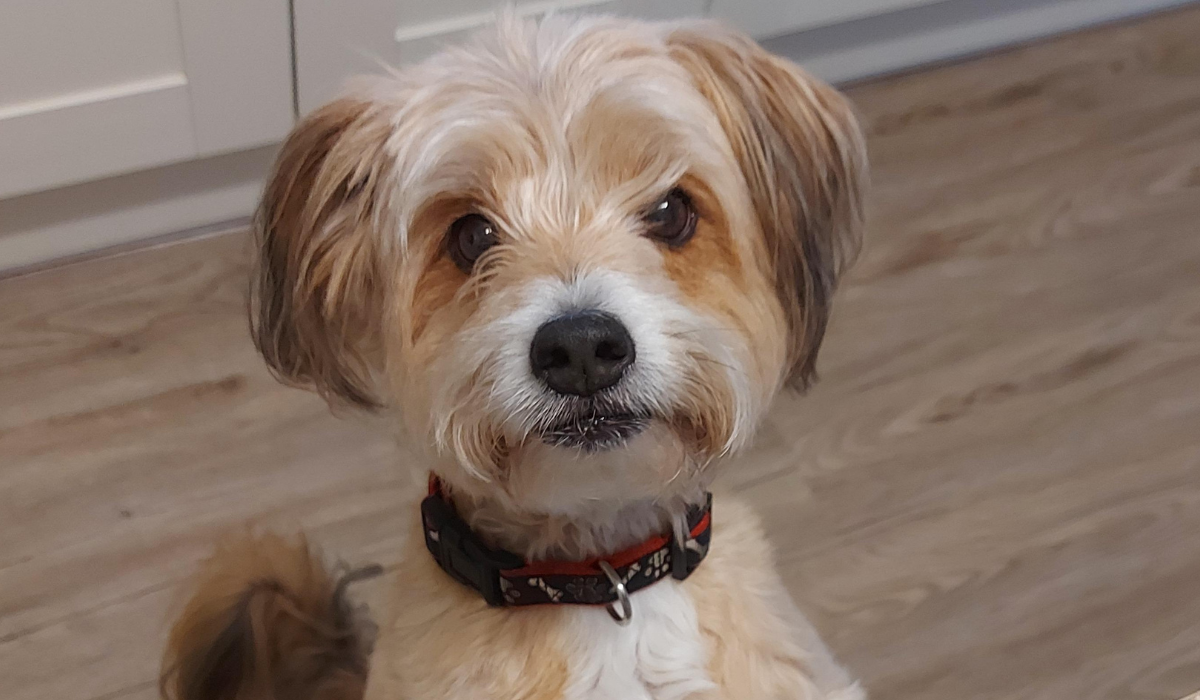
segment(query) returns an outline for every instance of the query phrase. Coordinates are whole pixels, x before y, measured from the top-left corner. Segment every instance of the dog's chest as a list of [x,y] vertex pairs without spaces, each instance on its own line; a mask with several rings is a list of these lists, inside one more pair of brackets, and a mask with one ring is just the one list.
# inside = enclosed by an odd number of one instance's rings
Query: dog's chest
[[681,700],[714,687],[706,668],[707,654],[697,621],[695,607],[683,585],[673,580],[665,580],[633,595],[634,616],[627,626],[619,626],[603,608],[580,608],[572,610],[569,616],[564,643],[570,677],[563,700]]

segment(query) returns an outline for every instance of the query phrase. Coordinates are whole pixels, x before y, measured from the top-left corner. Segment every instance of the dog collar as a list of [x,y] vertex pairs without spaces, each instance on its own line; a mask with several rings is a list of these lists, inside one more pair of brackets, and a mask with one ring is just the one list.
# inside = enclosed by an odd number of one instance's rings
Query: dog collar
[[489,605],[498,607],[552,604],[605,605],[618,622],[626,624],[633,615],[629,595],[669,576],[683,581],[697,568],[708,552],[711,533],[711,494],[706,494],[705,505],[693,507],[688,513],[686,540],[682,542],[673,534],[655,536],[640,544],[612,555],[580,561],[547,561],[527,562],[517,554],[487,546],[458,515],[436,478],[430,478],[430,490],[421,507],[426,545],[438,565],[454,579],[478,592]]

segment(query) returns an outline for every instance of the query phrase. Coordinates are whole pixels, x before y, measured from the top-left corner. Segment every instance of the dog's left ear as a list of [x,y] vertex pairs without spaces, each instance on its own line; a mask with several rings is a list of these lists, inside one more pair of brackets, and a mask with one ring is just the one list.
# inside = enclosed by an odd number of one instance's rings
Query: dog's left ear
[[865,143],[849,102],[840,93],[783,59],[766,52],[750,38],[715,24],[698,23],[674,29],[666,38],[673,57],[690,72],[698,88],[711,103],[729,139],[753,199],[758,221],[773,259],[776,287],[789,324],[788,382],[803,389],[815,379],[815,360],[829,318],[831,299],[839,276],[855,257],[860,247],[867,168]]

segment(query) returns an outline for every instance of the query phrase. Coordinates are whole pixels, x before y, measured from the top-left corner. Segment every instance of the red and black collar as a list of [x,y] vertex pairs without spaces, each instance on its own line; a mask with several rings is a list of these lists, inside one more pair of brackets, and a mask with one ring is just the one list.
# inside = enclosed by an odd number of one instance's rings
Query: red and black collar
[[655,536],[638,545],[612,555],[577,562],[555,561],[526,562],[520,555],[487,546],[457,514],[435,478],[430,479],[430,495],[422,503],[423,528],[427,547],[440,567],[454,579],[478,592],[490,606],[520,606],[549,604],[609,605],[670,575],[677,580],[686,579],[700,564],[708,552],[711,533],[711,494],[707,495],[705,505],[692,508],[687,517],[687,540],[681,543],[673,534]]

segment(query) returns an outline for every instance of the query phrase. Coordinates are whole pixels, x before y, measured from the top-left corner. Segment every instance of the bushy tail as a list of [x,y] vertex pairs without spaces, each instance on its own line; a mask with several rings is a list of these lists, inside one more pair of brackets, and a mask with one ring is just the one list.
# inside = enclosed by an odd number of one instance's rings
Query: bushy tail
[[278,535],[245,535],[222,542],[197,577],[195,591],[172,629],[162,665],[161,694],[165,700],[362,700],[368,670],[369,638],[344,595],[347,582],[378,571],[364,570],[334,580],[302,536],[293,542]]

